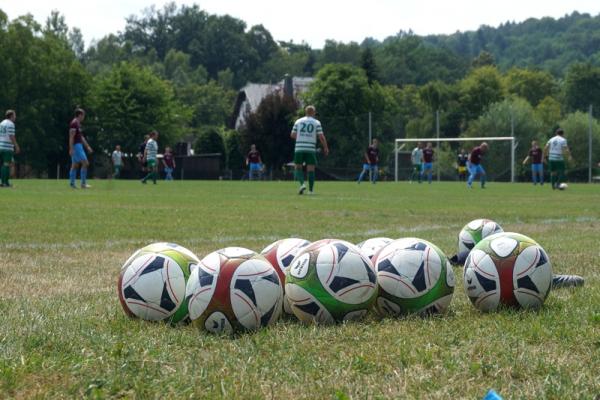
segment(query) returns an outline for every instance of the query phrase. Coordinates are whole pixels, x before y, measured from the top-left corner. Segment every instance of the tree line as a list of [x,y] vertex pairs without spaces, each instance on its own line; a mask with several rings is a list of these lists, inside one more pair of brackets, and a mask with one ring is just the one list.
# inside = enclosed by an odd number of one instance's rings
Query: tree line
[[[124,32],[108,34],[86,48],[79,28],[69,28],[60,12],[53,12],[42,25],[29,14],[10,20],[0,9],[0,107],[17,109],[17,135],[24,151],[18,160],[40,174],[54,172],[57,164],[68,165],[66,127],[75,106],[86,108],[85,134],[96,149],[108,153],[118,142],[126,152],[135,153],[143,135],[153,129],[161,131],[161,145],[172,145],[183,139],[194,140],[197,152],[222,152],[225,168],[240,169],[249,144],[256,142],[270,168],[278,169],[290,159],[293,145],[287,137],[293,120],[301,114],[299,103],[315,103],[333,150],[323,166],[350,168],[360,164],[371,111],[373,132],[384,144],[383,153],[388,155],[395,137],[426,137],[435,133],[435,113],[439,110],[441,135],[447,137],[507,134],[513,119],[523,152],[529,139],[545,140],[558,124],[571,127],[582,144],[589,104],[600,114],[600,55],[599,38],[600,16],[574,13],[559,19],[532,19],[519,24],[508,22],[497,28],[483,27],[474,32],[422,37],[403,31],[382,41],[366,38],[362,43],[327,41],[322,49],[314,49],[304,43],[276,41],[262,25],[248,27],[245,22],[232,17],[209,14],[196,5],[177,7],[173,2],[159,9],[152,7],[127,19]],[[236,91],[248,82],[279,82],[284,75],[315,77],[315,82],[300,100],[274,95],[267,97],[239,133],[229,129]],[[593,140],[598,141],[597,122]]]

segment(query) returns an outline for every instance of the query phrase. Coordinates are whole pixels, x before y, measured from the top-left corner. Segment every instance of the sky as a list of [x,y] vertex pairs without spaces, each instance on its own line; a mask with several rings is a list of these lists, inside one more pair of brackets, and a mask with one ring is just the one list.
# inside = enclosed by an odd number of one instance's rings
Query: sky
[[[188,1],[176,0],[177,4],[195,4],[212,14],[228,14],[245,21],[249,26],[262,24],[270,31],[275,40],[292,40],[296,43],[306,42],[314,48],[322,48],[327,39],[345,42],[355,41],[360,43],[366,36],[381,40],[402,31],[411,30],[419,35],[434,34],[449,34],[458,31],[476,30],[480,25],[496,26],[506,21],[519,22],[531,17],[538,18],[546,16],[558,18],[574,11],[596,15],[600,14],[600,0],[543,1],[537,0],[456,0],[450,1],[434,0],[373,0],[366,2],[335,0],[305,0],[301,1],[273,0],[204,0]],[[44,22],[52,10],[58,10],[65,16],[68,26],[80,28],[87,44],[108,34],[122,31],[125,26],[125,18],[131,15],[140,15],[142,10],[152,5],[161,8],[168,1],[156,0],[0,0],[0,8],[12,19],[30,12],[38,22]]]

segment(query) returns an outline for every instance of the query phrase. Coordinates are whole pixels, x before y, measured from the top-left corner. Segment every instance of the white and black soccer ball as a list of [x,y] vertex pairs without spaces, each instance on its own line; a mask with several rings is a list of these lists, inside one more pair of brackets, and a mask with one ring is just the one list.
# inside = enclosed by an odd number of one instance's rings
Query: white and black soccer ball
[[561,183],[556,187],[560,190],[564,190],[568,189],[568,184],[563,182],[564,183]]
[[396,316],[410,314],[429,314],[445,312],[449,306],[452,299],[455,285],[454,273],[447,257],[439,248],[432,243],[418,238],[403,238],[394,241],[382,249],[376,256],[374,261],[379,285],[379,293],[377,301],[377,309],[381,315]]
[[553,276],[551,264],[548,256],[544,249],[536,242],[527,236],[515,233],[508,232],[494,235],[484,239],[476,245],[469,255],[465,263],[463,274],[464,288],[473,305],[478,309],[485,312],[496,311],[500,306],[515,308],[538,308],[542,306],[551,289]]
[[502,227],[494,221],[487,219],[477,219],[470,222],[463,227],[458,236],[458,254],[467,253],[472,250],[479,241],[489,236],[503,231]]
[[325,239],[313,243],[301,251],[295,258],[287,272],[285,290],[293,312],[300,321],[307,323],[332,323],[337,321],[354,320],[363,318],[372,306],[377,293],[377,285],[375,272],[371,261],[354,245],[346,241],[333,239]]
[[375,260],[372,258],[383,248],[393,241],[393,239],[385,237],[377,237],[375,238],[371,238],[357,244],[357,246],[371,261]]
[[174,323],[186,320],[188,315],[185,297],[185,285],[191,271],[200,260],[189,250],[176,244],[168,243],[154,243],[135,252],[123,265],[120,272],[118,282],[118,292],[120,303],[127,316],[153,321],[168,321]]
[[214,333],[231,333],[239,331],[253,331],[272,324],[278,319],[281,313],[283,297],[282,285],[278,273],[268,260],[251,250],[237,247],[222,249],[209,254],[200,262],[189,278],[186,290],[190,318],[193,324],[204,330]]

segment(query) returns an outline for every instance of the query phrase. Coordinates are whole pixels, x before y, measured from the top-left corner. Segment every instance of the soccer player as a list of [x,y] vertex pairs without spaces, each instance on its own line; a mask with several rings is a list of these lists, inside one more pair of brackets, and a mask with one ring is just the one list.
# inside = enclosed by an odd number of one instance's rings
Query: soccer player
[[116,145],[114,151],[112,152],[111,159],[113,166],[113,172],[114,170],[113,177],[114,179],[118,179],[120,177],[120,173],[122,168],[123,161],[122,159],[123,155],[121,151],[121,147],[120,145]]
[[303,164],[306,164],[309,184],[309,194],[313,194],[315,178],[316,152],[316,148],[317,136],[322,146],[325,156],[329,155],[329,150],[327,142],[322,129],[321,122],[314,118],[317,111],[314,106],[310,105],[305,108],[305,117],[299,119],[295,122],[290,137],[295,140],[294,160],[295,166],[295,179],[299,182],[300,186],[298,193],[301,195],[307,190],[304,182]]
[[77,176],[77,170],[80,169],[81,188],[85,189],[92,187],[87,184],[87,171],[89,164],[84,147],[90,154],[94,152],[81,132],[81,124],[85,118],[85,111],[79,107],[75,111],[75,118],[70,122],[69,129],[69,152],[72,162],[70,172],[70,188],[77,189],[75,183]]
[[539,182],[542,186],[544,184],[543,161],[543,151],[538,145],[537,141],[533,140],[531,145],[531,149],[529,151],[528,156],[524,159],[522,164],[525,165],[531,160],[532,179],[534,186]]
[[364,155],[365,161],[363,165],[363,169],[358,178],[359,185],[365,174],[369,171],[372,173],[370,178],[372,183],[375,184],[378,177],[378,167],[379,157],[378,140],[373,138],[371,146],[370,144],[367,149]]
[[165,148],[165,152],[162,159],[163,167],[165,174],[165,180],[170,181],[174,180],[173,179],[172,173],[176,167],[176,164],[175,159],[172,152],[172,148],[168,146]]
[[16,112],[13,110],[7,110],[5,114],[5,119],[0,124],[0,161],[1,165],[0,170],[0,187],[12,187],[9,181],[11,170],[11,164],[13,161],[13,154],[20,154],[20,148],[15,137],[15,130]]
[[488,145],[486,142],[482,142],[479,146],[473,148],[469,156],[467,165],[469,172],[469,176],[467,182],[468,188],[472,188],[472,183],[475,178],[479,175],[480,176],[481,188],[484,189],[486,180],[486,174],[481,164],[481,160],[483,156],[488,150]]
[[548,158],[551,178],[552,190],[557,189],[559,185],[564,178],[565,166],[565,162],[564,155],[566,154],[571,161],[573,159],[567,144],[567,141],[564,137],[564,131],[560,128],[555,131],[555,136],[548,141],[544,149],[544,156]]
[[151,179],[155,185],[157,182],[157,161],[158,143],[157,145],[158,131],[153,131],[149,134],[149,138],[145,145],[143,161],[147,165],[148,173],[141,181],[144,184],[146,184],[147,180]]
[[145,176],[144,175],[147,170],[146,166],[146,162],[144,161],[144,157],[146,144],[149,138],[149,135],[144,135],[144,141],[139,145],[137,157],[140,164],[140,167],[142,172],[142,176]]
[[422,147],[423,147],[422,142],[418,142],[416,147],[412,150],[411,157],[411,161],[413,169],[410,178],[410,182],[412,183],[416,177],[421,184],[421,173],[423,156],[423,152]]
[[466,174],[467,170],[468,155],[466,153],[464,149],[460,149],[460,150],[457,156],[457,165],[458,177],[459,181],[465,181],[467,176]]
[[252,143],[250,150],[247,155],[246,160],[246,164],[249,168],[249,180],[261,180],[262,162],[260,152],[256,149],[256,145]]
[[423,161],[421,171],[421,181],[426,173],[427,175],[428,183],[431,184],[432,182],[432,173],[433,169],[432,168],[434,156],[434,151],[432,147],[432,143],[428,142],[425,149],[423,149]]

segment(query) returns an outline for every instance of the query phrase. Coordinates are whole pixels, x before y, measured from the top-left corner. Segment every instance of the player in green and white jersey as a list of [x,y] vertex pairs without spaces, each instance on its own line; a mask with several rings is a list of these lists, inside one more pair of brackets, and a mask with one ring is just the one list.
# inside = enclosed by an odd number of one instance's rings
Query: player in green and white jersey
[[159,135],[157,131],[153,131],[149,134],[149,138],[146,144],[144,152],[143,160],[146,164],[149,172],[141,181],[144,185],[151,178],[155,185],[157,181],[157,156],[158,148],[157,139]]
[[567,140],[564,137],[564,131],[559,128],[556,132],[555,136],[548,141],[544,149],[544,156],[548,157],[551,179],[552,189],[557,189],[559,185],[564,179],[565,165],[565,156],[566,154],[571,161],[572,157],[567,144]]
[[298,119],[294,124],[291,134],[292,139],[296,140],[294,153],[295,173],[295,179],[299,182],[300,186],[298,194],[303,194],[306,189],[304,182],[303,164],[306,164],[309,184],[309,194],[313,194],[314,183],[315,179],[316,149],[317,137],[323,147],[323,151],[326,156],[329,154],[328,144],[324,135],[320,121],[314,118],[316,111],[314,106],[310,105],[305,108],[305,117]]
[[421,173],[423,158],[423,146],[422,142],[417,142],[417,146],[412,150],[411,154],[411,158],[412,170],[409,180],[411,184],[417,177],[419,183],[421,183]]
[[15,138],[15,128],[16,112],[13,110],[7,110],[5,114],[5,119],[0,124],[0,174],[1,180],[0,187],[10,187],[9,179],[10,177],[10,167],[13,160],[13,155],[20,153],[20,148]]

